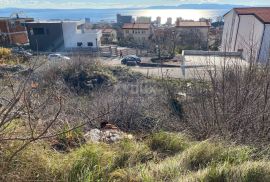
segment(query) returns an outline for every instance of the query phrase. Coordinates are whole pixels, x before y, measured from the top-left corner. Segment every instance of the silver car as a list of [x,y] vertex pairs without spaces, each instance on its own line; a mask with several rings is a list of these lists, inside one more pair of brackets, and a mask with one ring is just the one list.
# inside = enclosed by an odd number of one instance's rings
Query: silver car
[[48,56],[48,60],[52,61],[61,60],[70,60],[70,58],[66,56],[64,56],[60,54],[49,54]]

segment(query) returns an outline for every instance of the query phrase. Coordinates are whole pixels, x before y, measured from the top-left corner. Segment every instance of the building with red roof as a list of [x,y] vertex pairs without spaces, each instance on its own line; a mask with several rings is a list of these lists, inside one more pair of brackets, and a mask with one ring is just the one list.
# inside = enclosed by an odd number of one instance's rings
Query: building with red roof
[[266,63],[269,61],[270,49],[270,7],[249,7],[247,8],[235,8],[230,11],[224,15],[224,27],[222,41],[221,50],[224,51],[231,52],[238,51],[242,51],[243,58],[249,61],[258,61],[262,63]]

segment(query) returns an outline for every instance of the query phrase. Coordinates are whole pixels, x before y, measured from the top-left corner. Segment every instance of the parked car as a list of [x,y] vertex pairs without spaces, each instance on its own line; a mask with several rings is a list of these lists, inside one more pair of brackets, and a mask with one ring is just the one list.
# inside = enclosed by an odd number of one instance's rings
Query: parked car
[[49,54],[48,56],[48,60],[54,61],[59,60],[70,60],[70,58],[66,56],[64,56],[60,54]]
[[136,65],[140,63],[141,63],[141,58],[137,57],[139,56],[131,55],[129,55],[127,56],[121,60],[121,64],[130,65],[134,65],[135,64]]

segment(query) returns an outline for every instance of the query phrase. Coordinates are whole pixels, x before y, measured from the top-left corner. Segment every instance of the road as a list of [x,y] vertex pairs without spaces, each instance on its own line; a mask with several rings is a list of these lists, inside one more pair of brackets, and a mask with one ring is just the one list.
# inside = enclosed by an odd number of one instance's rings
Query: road
[[[147,67],[135,66],[130,67],[131,70],[139,72],[149,76],[160,77],[183,78],[187,79],[202,78],[207,79],[208,75],[207,71],[212,70],[213,70],[215,65],[218,70],[224,63],[225,60],[227,65],[228,64],[234,64],[235,59],[225,59],[221,57],[216,58],[218,57],[213,58],[197,56],[187,56],[186,58],[185,67],[187,67],[183,70],[179,65],[179,68],[172,68],[162,67],[164,68],[156,67]],[[125,65],[121,65],[121,61],[120,58],[101,58],[101,62],[106,65],[113,66],[123,66]],[[149,58],[142,58],[142,62],[143,61],[147,62]],[[241,61],[241,64],[245,65],[245,61],[243,64]],[[238,59],[236,60],[240,63]],[[183,74],[185,71],[185,75]]]

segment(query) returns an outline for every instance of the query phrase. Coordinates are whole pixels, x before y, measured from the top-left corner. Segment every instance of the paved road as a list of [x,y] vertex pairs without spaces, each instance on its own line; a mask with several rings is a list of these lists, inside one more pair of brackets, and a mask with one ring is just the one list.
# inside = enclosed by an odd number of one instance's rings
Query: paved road
[[[130,66],[131,70],[143,73],[145,75],[157,77],[161,77],[182,78],[190,79],[199,77],[198,76],[198,75],[201,77],[205,77],[206,73],[206,69],[207,70],[211,69],[209,67],[205,67],[205,65],[201,64],[196,64],[190,65],[192,64],[187,64],[188,68],[185,69],[185,77],[182,70],[179,65],[179,68],[168,68],[162,67],[164,68],[156,67],[152,67]],[[120,58],[101,58],[101,62],[106,65],[115,66],[123,66],[125,65],[121,65],[121,61]],[[151,59],[149,58],[142,58],[142,61],[149,61],[146,59]]]

